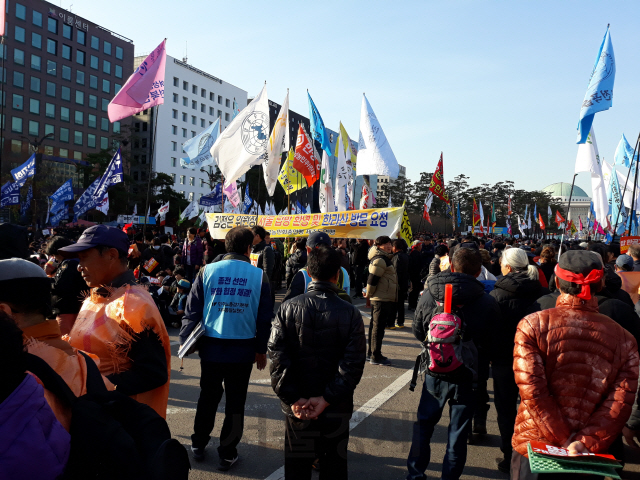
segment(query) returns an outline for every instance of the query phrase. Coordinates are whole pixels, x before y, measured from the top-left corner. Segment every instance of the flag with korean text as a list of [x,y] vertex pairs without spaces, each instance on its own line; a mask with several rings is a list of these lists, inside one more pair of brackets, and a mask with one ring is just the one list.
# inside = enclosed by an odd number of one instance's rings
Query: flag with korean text
[[106,215],[108,214],[109,206],[109,199],[108,192],[106,192],[104,197],[101,201],[96,207],[96,209]]
[[283,152],[287,152],[290,143],[289,130],[289,93],[287,90],[287,94],[283,102],[268,141],[265,161],[262,166],[266,188],[269,196],[273,196],[275,192],[280,165]]
[[27,161],[18,167],[17,167],[10,172],[15,182],[19,184],[19,188],[23,186],[28,178],[35,175],[36,171],[36,155],[32,154]]
[[51,202],[50,212],[55,214],[62,208],[64,207],[66,201],[73,200],[72,183],[72,179],[68,179],[60,188],[50,196]]
[[234,181],[229,185],[223,189],[224,194],[229,200],[234,208],[238,206],[241,202],[240,195],[237,189],[237,182]]
[[290,194],[302,188],[306,187],[306,183],[304,177],[293,167],[294,157],[294,152],[291,146],[286,160],[282,166],[278,176],[278,180],[287,194]]
[[102,177],[98,176],[92,183],[85,191],[76,202],[73,208],[74,216],[73,221],[76,222],[79,216],[95,208],[95,207],[103,198],[97,199],[93,195],[97,188],[100,183]]
[[108,105],[108,113],[109,119],[112,123],[133,115],[144,110],[164,103],[166,52],[166,38],[146,58],[136,69]]
[[20,202],[20,185],[16,182],[12,183],[7,181],[1,188],[0,207],[4,207],[12,205],[18,205]]
[[348,192],[349,185],[353,185],[353,174],[351,156],[351,149],[349,143],[349,138],[341,122],[340,124],[340,132],[337,143],[335,155],[337,159],[335,194],[335,204],[337,207],[337,211],[346,211],[350,204]]
[[382,128],[365,95],[363,93],[359,130],[358,157],[358,175],[384,175],[394,179],[398,177],[399,171],[399,165]]
[[314,140],[320,144],[322,149],[329,155],[332,155],[331,146],[328,133],[321,116],[308,91],[309,115],[311,130],[311,134]]
[[204,130],[184,143],[182,147],[188,158],[180,158],[180,166],[194,170],[198,170],[202,167],[210,165],[214,162],[210,151],[220,133],[220,118],[217,118],[215,122],[210,125]]
[[441,152],[440,158],[438,162],[436,170],[432,176],[430,185],[429,190],[433,192],[437,197],[445,202],[449,201],[448,195],[445,192],[445,187],[443,173],[443,153]]
[[21,216],[25,216],[29,209],[33,198],[33,185],[30,185],[27,192],[27,196],[26,196],[25,200],[21,206],[20,214]]
[[315,156],[313,145],[301,123],[299,126],[298,133],[294,155],[293,166],[297,171],[301,173],[305,180],[308,187],[312,186],[319,177],[321,164]]
[[243,203],[244,208],[243,211],[246,215],[249,212],[253,204],[253,200],[250,196],[249,191],[249,186],[248,181],[245,190],[244,198]]
[[597,218],[601,219],[605,217],[609,210],[609,205],[606,186],[604,181],[602,165],[598,150],[594,129],[592,128],[588,135],[586,141],[578,146],[578,151],[575,164],[575,173],[589,171],[591,177],[592,197]]
[[320,178],[319,193],[319,202],[320,212],[323,213],[335,212],[334,200],[330,170],[329,158],[327,152],[323,150]]
[[577,143],[582,144],[586,142],[593,123],[595,113],[609,109],[612,105],[612,100],[616,68],[614,53],[612,45],[609,27],[608,26],[598,53],[591,75],[586,93],[580,111],[580,117],[578,125],[578,136]]
[[93,195],[93,196],[98,202],[102,201],[106,192],[109,187],[123,182],[123,169],[120,148],[118,148],[101,179]]
[[[631,162],[634,152],[634,150],[629,143],[623,133],[622,136],[615,151],[614,158],[614,164],[624,166],[628,168],[631,166]],[[637,153],[636,156],[637,159]]]

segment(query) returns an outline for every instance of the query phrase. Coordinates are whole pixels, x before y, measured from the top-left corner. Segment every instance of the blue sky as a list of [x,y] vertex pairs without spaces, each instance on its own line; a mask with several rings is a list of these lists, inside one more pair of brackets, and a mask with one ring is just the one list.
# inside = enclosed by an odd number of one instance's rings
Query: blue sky
[[[327,126],[336,131],[341,120],[350,136],[357,139],[362,92],[366,92],[399,162],[406,166],[409,179],[416,181],[421,171],[433,171],[443,150],[445,181],[462,172],[470,177],[471,186],[513,179],[517,188],[539,189],[558,181],[571,182],[575,159],[578,115],[593,64],[609,22],[617,67],[612,109],[596,114],[594,126],[601,157],[611,161],[622,132],[633,146],[640,128],[637,87],[640,83],[640,62],[638,56],[640,2],[552,1],[522,2],[502,1],[408,2],[356,1],[295,2],[131,0],[75,1],[72,11],[134,40],[137,54],[151,51],[166,35],[169,55],[183,57],[187,41],[189,63],[248,91],[253,97],[267,80],[269,97],[280,104],[290,88],[290,108],[308,116],[306,93],[308,88]],[[588,173],[577,178],[577,183],[590,193]],[[68,10],[71,1],[60,4]]]

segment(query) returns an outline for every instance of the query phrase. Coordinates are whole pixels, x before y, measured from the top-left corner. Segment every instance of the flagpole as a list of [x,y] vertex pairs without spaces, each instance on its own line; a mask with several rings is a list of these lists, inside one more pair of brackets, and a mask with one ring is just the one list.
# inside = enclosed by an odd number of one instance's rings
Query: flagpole
[[145,211],[144,209],[145,216],[145,220],[143,226],[143,235],[147,234],[146,233],[146,227],[149,220],[147,214],[149,211],[150,193],[151,185],[151,181],[153,173],[153,166],[155,151],[155,144],[157,136],[158,112],[159,106],[155,105],[153,110],[154,122],[153,138],[150,144],[150,161],[148,181],[147,189]]
[[[640,143],[640,133],[639,135],[634,148],[634,151],[629,170],[627,177],[625,181],[625,185],[623,190],[621,194],[621,204],[624,209],[624,193],[626,193],[626,189],[628,182],[629,177],[631,173],[631,169],[633,166],[634,159],[636,158],[636,152],[638,151],[638,147]],[[612,244],[615,239],[621,209],[619,207],[614,228],[614,232],[612,238]],[[636,169],[634,185],[634,193],[632,194],[632,208],[636,200],[633,197],[635,194],[635,188],[637,181],[638,166],[636,162]],[[614,173],[617,175],[617,172]]]

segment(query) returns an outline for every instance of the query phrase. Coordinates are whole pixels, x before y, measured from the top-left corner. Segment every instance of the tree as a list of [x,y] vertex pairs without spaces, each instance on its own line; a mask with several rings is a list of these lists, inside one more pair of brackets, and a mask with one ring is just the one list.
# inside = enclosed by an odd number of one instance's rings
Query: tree
[[412,185],[410,179],[403,177],[399,177],[392,182],[389,182],[389,186],[392,205],[395,207],[401,207],[406,199],[408,205],[413,197],[414,197]]
[[422,213],[425,200],[429,194],[429,187],[433,173],[420,172],[420,180],[413,184],[413,193],[412,198],[408,201],[409,211],[416,213]]

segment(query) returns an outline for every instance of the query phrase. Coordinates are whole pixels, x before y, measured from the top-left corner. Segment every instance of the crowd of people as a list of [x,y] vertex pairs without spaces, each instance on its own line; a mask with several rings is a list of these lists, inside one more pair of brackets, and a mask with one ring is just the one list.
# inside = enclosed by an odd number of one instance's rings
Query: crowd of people
[[[413,314],[412,333],[419,342],[412,389],[421,375],[424,380],[407,461],[407,479],[423,479],[431,458],[431,438],[447,404],[450,408],[447,450],[442,461],[442,479],[459,479],[464,469],[468,446],[486,434],[490,400],[487,384],[491,376],[502,451],[495,467],[515,480],[544,479],[547,474],[532,473],[527,458],[527,443],[537,440],[575,452],[610,453],[624,462],[622,438],[633,448],[640,433],[640,414],[637,405],[640,323],[640,245],[631,245],[628,254],[620,254],[620,244],[457,235],[416,234],[410,246],[400,238],[336,239],[321,231],[283,243],[260,226],[232,228],[223,239],[212,239],[206,228],[189,228],[182,236],[95,225],[84,230],[60,229],[50,236],[4,223],[0,227],[0,354],[8,359],[0,389],[0,478],[85,478],[109,456],[117,455],[111,478],[187,478],[190,460],[186,451],[171,435],[165,421],[171,373],[170,328],[201,358],[200,391],[191,439],[191,455],[196,462],[205,459],[222,395],[227,399],[217,451],[220,471],[230,470],[238,460],[249,381],[254,365],[260,370],[269,367],[272,386],[283,410],[285,478],[308,479],[315,467],[326,480],[348,478],[347,454],[354,395],[366,363],[383,368],[395,360],[383,355],[385,331],[405,328],[405,303]],[[121,434],[107,446],[87,451],[87,431],[99,415]],[[367,332],[354,300],[362,297],[372,312]],[[284,286],[285,294],[276,310],[275,293]],[[41,462],[25,462],[36,451]]]

